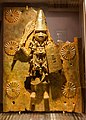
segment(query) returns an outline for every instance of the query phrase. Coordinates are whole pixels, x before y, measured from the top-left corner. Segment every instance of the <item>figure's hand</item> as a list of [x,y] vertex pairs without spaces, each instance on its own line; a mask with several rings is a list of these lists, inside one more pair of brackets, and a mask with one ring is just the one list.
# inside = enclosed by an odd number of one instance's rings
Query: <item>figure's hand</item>
[[23,48],[21,47],[24,47],[24,43],[20,42],[19,44],[18,51]]
[[24,54],[24,55],[28,57],[30,55],[31,51],[31,49],[29,48],[27,49],[24,47],[19,48],[21,49]]

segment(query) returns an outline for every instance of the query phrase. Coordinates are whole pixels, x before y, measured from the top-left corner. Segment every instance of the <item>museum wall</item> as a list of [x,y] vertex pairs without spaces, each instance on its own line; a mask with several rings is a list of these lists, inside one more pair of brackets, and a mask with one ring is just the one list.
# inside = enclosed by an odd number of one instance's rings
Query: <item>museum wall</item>
[[[51,34],[53,39],[54,39],[55,43],[57,40],[58,39],[62,39],[64,41],[68,41],[66,40],[71,41],[73,41],[74,36],[75,37],[79,37],[79,13],[77,12],[54,12],[50,11],[52,12],[46,12],[47,23]],[[59,36],[56,35],[59,34]]]

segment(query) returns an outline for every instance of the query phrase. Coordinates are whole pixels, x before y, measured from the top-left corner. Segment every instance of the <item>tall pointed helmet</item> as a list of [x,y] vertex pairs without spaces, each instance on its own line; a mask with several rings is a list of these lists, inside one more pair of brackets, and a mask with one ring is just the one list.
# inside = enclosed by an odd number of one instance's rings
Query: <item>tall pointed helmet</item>
[[39,9],[37,13],[37,17],[36,22],[35,31],[47,31],[46,19],[44,13],[42,9]]

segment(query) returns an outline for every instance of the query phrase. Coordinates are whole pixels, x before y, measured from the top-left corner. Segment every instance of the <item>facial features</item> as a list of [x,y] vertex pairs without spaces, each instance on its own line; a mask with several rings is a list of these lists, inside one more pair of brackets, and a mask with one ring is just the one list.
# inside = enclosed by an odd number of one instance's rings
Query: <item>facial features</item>
[[46,40],[47,36],[47,34],[43,32],[38,32],[36,33],[35,34],[35,40],[39,42],[44,42]]

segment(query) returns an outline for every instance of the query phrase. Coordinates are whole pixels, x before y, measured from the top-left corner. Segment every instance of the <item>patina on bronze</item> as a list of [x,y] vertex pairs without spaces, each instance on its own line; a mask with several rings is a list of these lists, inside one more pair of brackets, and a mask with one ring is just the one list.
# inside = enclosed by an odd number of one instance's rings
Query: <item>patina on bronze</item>
[[[13,111],[26,111],[24,110],[33,111],[59,111],[78,112],[82,112],[82,101],[81,88],[79,74],[79,62],[78,47],[78,43],[77,38],[74,38],[74,42],[69,42],[69,41],[56,44],[54,42],[50,34],[48,27],[47,28],[46,18],[42,9],[40,9],[36,11],[32,8],[29,8],[25,10],[24,8],[13,8],[7,9],[7,8],[3,11],[5,12],[4,17],[4,47],[3,54],[4,58],[3,62],[4,66],[4,73],[3,94],[3,110],[4,112]],[[9,12],[11,12],[12,16],[8,15]],[[12,19],[15,18],[15,20]]]

